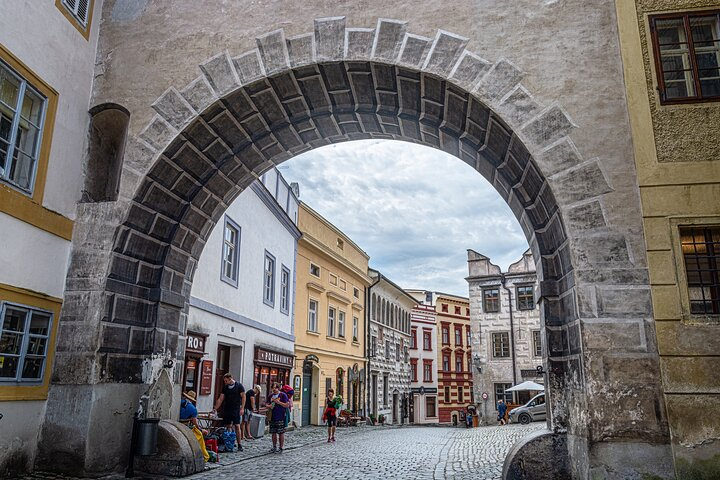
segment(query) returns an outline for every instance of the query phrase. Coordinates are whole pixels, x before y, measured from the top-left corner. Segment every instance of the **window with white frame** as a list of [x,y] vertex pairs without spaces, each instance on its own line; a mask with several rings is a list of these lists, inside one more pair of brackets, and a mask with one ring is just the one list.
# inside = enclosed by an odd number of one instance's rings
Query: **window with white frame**
[[240,227],[228,217],[226,215],[225,220],[223,242],[221,280],[236,287],[238,286],[238,271],[239,257],[240,235]]
[[32,194],[38,165],[41,145],[41,140],[47,105],[47,99],[25,80],[5,63],[0,60],[0,180],[28,194]]
[[353,316],[353,321],[352,332],[353,338],[351,339],[355,342],[359,341],[358,340],[359,319],[357,316]]
[[82,26],[87,26],[91,3],[91,0],[61,0],[62,4]]
[[542,356],[541,333],[539,330],[536,330],[532,332],[533,340],[533,346],[534,356],[538,357]]
[[46,366],[48,345],[53,315],[49,312],[29,307],[3,302],[0,306],[0,360],[0,382],[24,383],[29,382],[41,382],[43,377]]
[[316,300],[310,299],[308,305],[308,325],[307,330],[313,332],[317,332],[317,321],[318,303]]
[[498,332],[496,333],[492,333],[492,341],[493,357],[497,358],[501,358],[510,357],[510,353],[509,332]]
[[269,253],[265,251],[264,270],[264,285],[263,302],[271,307],[274,306],[275,296],[274,280],[275,268],[275,257]]
[[335,307],[328,307],[328,331],[327,335],[331,337],[336,337],[336,311],[337,311]]
[[282,313],[289,314],[290,287],[290,270],[286,267],[282,265],[281,272],[281,284],[280,309]]
[[533,286],[518,286],[516,289],[516,293],[518,308],[520,310],[531,310],[535,308],[534,299],[534,291]]
[[339,311],[338,314],[338,336],[342,338],[346,337],[345,336],[345,323],[346,315],[344,311]]

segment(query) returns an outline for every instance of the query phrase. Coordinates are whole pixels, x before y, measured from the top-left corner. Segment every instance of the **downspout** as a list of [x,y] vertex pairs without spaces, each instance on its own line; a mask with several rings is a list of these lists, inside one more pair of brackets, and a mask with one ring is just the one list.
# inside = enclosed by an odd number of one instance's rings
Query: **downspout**
[[512,361],[513,377],[513,385],[517,385],[516,358],[514,346],[514,332],[513,309],[512,304],[513,300],[512,297],[511,290],[506,287],[506,279],[504,273],[501,277],[501,282],[503,287],[506,291],[508,295],[509,302],[510,332],[510,348]]

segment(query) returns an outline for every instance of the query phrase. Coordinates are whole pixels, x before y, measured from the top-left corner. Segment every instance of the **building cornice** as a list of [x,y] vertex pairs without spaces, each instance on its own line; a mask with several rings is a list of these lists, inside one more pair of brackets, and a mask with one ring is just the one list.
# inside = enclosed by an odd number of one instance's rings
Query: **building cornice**
[[292,221],[287,214],[278,203],[277,201],[262,183],[258,181],[254,181],[250,186],[253,191],[274,215],[278,220],[296,240],[299,240],[302,234],[296,225]]
[[305,231],[299,239],[299,243],[314,251],[323,255],[332,261],[339,264],[346,269],[357,276],[368,285],[372,282],[368,275],[346,259],[333,252],[323,243]]

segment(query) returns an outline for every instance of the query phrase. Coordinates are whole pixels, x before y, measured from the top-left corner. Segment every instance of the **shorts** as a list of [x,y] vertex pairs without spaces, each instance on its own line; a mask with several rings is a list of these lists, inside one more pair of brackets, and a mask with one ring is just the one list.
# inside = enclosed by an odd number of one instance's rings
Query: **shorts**
[[327,425],[328,427],[337,426],[337,417],[335,416],[327,416]]
[[241,417],[238,411],[230,413],[226,411],[224,415],[223,416],[223,421],[224,425],[232,425],[237,424],[237,425],[241,424]]
[[253,412],[249,409],[246,408],[242,417],[242,420],[245,422],[249,422],[252,414]]
[[285,420],[283,419],[284,420],[274,421],[270,423],[269,432],[272,434],[284,434],[285,432]]

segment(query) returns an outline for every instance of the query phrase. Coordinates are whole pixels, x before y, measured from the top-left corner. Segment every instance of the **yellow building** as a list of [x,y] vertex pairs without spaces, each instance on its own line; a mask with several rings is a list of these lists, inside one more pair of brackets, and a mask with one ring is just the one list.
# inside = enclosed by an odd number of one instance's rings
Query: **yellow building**
[[356,412],[363,411],[365,395],[365,292],[370,283],[368,275],[368,255],[338,229],[305,204],[301,202],[299,213],[298,226],[302,234],[298,244],[297,265],[295,342],[295,377],[293,382],[295,389],[295,418],[299,425],[321,424],[327,389],[332,388],[343,397],[346,407]]
[[660,356],[666,412],[671,434],[677,478],[720,478],[720,308],[720,94],[720,2],[707,0],[624,0],[617,3],[621,43],[642,206],[657,339]]

